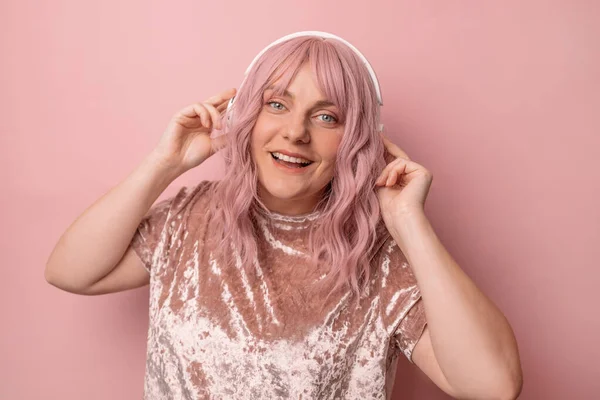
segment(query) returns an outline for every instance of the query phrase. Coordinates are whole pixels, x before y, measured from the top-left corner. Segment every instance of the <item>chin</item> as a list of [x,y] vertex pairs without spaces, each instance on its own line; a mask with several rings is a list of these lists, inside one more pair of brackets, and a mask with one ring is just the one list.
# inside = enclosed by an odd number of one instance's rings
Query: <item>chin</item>
[[300,185],[290,180],[286,181],[281,179],[272,179],[268,182],[260,182],[260,185],[265,192],[269,195],[282,200],[293,200],[291,199],[307,196],[311,196],[303,185]]

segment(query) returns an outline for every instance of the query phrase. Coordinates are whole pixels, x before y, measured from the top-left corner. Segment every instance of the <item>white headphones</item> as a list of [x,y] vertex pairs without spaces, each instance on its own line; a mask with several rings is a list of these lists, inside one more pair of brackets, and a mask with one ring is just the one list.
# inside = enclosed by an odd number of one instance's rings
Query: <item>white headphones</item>
[[[368,71],[375,88],[379,107],[383,106],[380,86],[374,70],[363,54],[355,47],[344,39],[330,33],[318,31],[301,31],[303,32],[298,32],[287,35],[273,42],[263,49],[252,61],[245,72],[244,78],[238,90],[239,91],[245,82],[248,75],[254,65],[267,50],[273,46],[293,38],[307,36],[313,36],[323,38],[328,38],[337,40],[348,46],[362,61]],[[227,123],[230,124],[231,114],[231,108],[234,102],[235,97],[234,95],[229,102],[227,109],[228,119]],[[378,123],[379,132],[383,131],[383,124]]]

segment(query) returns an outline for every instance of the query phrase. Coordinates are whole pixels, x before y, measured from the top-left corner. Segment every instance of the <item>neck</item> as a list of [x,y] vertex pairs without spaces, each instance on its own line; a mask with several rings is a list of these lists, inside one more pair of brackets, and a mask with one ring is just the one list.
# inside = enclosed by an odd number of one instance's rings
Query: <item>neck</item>
[[324,191],[320,192],[315,195],[310,195],[305,197],[289,199],[282,199],[272,195],[259,184],[258,191],[258,195],[262,202],[267,208],[270,211],[278,214],[290,216],[305,215],[313,212],[321,199]]

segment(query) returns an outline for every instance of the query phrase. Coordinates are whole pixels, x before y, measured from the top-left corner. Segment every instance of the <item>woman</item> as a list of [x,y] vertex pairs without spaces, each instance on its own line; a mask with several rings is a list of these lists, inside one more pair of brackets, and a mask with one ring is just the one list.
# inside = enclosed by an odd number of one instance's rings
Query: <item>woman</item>
[[[460,269],[437,238],[423,211],[433,175],[379,133],[379,94],[376,80],[358,51],[331,35],[312,33],[286,38],[267,48],[254,62],[238,92],[232,89],[181,110],[174,116],[154,152],[126,179],[86,210],[64,233],[47,262],[46,280],[65,291],[90,295],[115,292],[150,284],[150,321],[144,398],[236,398],[251,399],[274,398],[390,398],[400,351],[444,391],[455,398],[515,399],[521,388],[521,370],[515,338],[505,317]],[[172,181],[223,148],[227,166],[225,178],[217,182],[203,182],[149,208]]]

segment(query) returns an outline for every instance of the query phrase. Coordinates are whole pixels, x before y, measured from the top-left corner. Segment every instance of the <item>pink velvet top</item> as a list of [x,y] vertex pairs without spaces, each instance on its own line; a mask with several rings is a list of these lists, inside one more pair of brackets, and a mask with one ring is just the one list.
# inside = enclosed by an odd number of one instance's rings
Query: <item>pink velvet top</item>
[[307,267],[308,234],[311,224],[319,217],[318,213],[292,217],[275,214],[256,214],[256,223],[259,254],[254,270],[247,272],[241,268],[227,268],[212,256],[208,239],[214,237],[215,223],[207,211],[215,182],[204,181],[194,187],[184,187],[173,197],[155,204],[140,224],[131,245],[150,273],[149,322],[144,394],[146,399],[390,399],[400,351],[410,360],[412,352],[426,325],[425,312],[413,273],[400,249],[391,239],[382,244],[373,262],[369,290],[360,300],[360,307],[356,309],[349,289],[339,289],[324,304],[324,297],[307,295],[306,285],[322,278],[324,271]]

